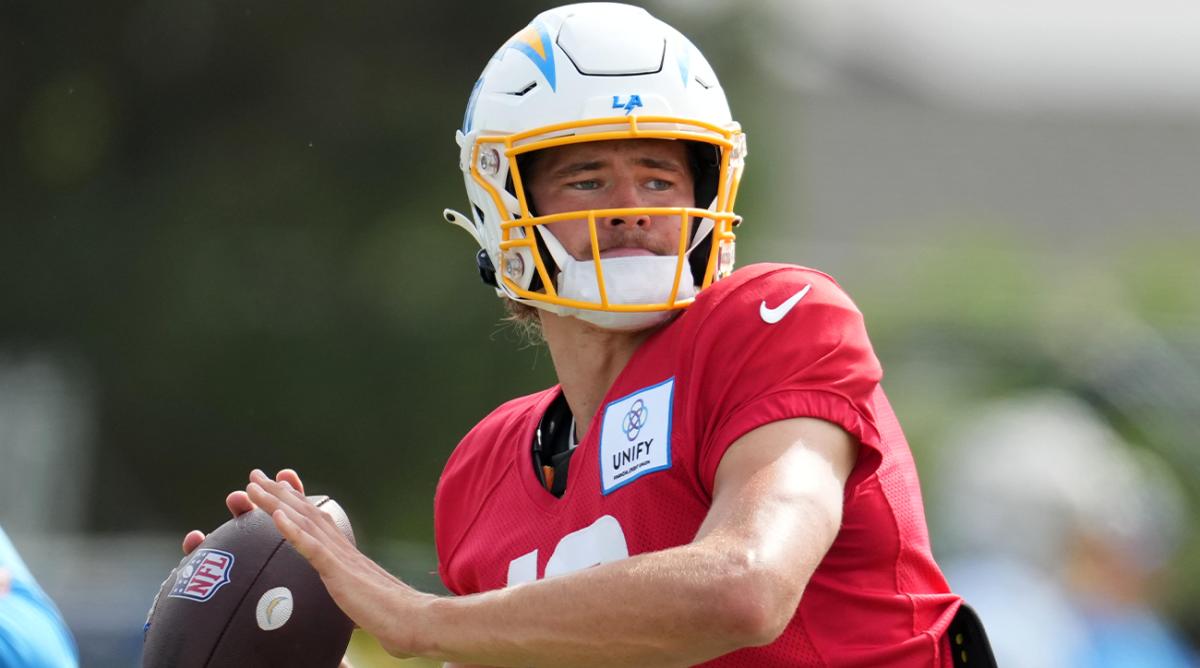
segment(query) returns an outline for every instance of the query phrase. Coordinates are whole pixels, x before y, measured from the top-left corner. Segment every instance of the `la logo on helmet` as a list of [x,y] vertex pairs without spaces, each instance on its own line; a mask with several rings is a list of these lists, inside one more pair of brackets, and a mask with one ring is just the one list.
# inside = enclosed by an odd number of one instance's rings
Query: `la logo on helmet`
[[641,95],[634,94],[624,103],[620,102],[620,98],[617,94],[613,96],[612,109],[624,109],[626,116],[635,108],[644,106],[639,96]]

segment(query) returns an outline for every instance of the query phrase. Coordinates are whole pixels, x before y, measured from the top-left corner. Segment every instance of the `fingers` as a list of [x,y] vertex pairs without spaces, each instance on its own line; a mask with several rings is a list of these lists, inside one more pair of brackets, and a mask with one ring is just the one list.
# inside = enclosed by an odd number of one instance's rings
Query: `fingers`
[[[237,490],[227,495],[225,502],[230,514],[236,518],[255,509],[256,505],[247,492],[242,490]],[[286,468],[279,471],[276,475],[277,482],[303,495],[303,485],[297,472],[293,469]],[[181,545],[184,555],[189,554],[204,541],[206,536],[202,531],[192,530],[184,538]],[[261,476],[261,471],[256,470]]]
[[[226,499],[226,505],[232,515],[237,517],[253,510],[255,506],[245,491],[238,490],[230,493]],[[303,485],[295,469],[286,468],[279,471],[276,475],[277,481],[288,485],[303,495]]]
[[310,510],[320,512],[317,507],[312,504],[286,480],[279,482],[269,479],[261,470],[255,469],[250,474],[250,485],[246,485],[246,493],[250,500],[263,507],[264,511],[273,514],[281,508],[288,508],[296,513],[295,519],[304,516]]
[[292,519],[287,510],[282,508],[271,514],[276,527],[288,542],[321,573],[326,564],[328,551],[315,534],[316,525],[304,518],[300,518],[299,522]]
[[276,481],[288,483],[290,486],[301,494],[304,494],[304,487],[297,472],[294,469],[286,468],[280,470],[276,475]]
[[245,491],[238,490],[230,493],[226,498],[226,505],[233,517],[237,517],[253,510],[255,506],[248,496]]
[[303,494],[302,485],[294,471],[287,469],[277,474],[278,480],[272,480],[259,469],[253,469],[249,477],[250,482],[246,490],[253,502],[259,502],[250,489],[257,484],[259,489],[266,491],[269,495],[274,496],[282,501],[297,501],[299,505],[309,505]]
[[[250,498],[246,491],[236,490],[227,495],[225,502],[230,514],[236,518],[255,509],[255,504]],[[295,470],[289,468],[278,471],[276,478],[279,482],[287,485],[303,494],[303,486],[298,474]],[[184,554],[190,554],[205,538],[205,534],[194,529],[186,535],[181,543]]]
[[327,515],[311,503],[285,479],[282,483],[273,481],[256,468],[250,475],[251,482],[247,485],[246,491],[250,499],[268,513],[273,514],[276,510],[286,509],[294,523],[306,517],[314,521],[319,520]]
[[192,530],[185,536],[182,542],[182,550],[185,555],[189,554],[193,551],[202,543],[206,536],[203,532],[196,530]]
[[6,568],[0,567],[0,596],[6,595],[9,591],[11,586],[11,576],[9,572]]
[[246,491],[251,500],[271,515],[281,534],[320,570],[320,564],[329,554],[331,550],[340,554],[349,547],[345,538],[326,512],[314,505],[286,482],[273,481],[257,469],[251,473]]

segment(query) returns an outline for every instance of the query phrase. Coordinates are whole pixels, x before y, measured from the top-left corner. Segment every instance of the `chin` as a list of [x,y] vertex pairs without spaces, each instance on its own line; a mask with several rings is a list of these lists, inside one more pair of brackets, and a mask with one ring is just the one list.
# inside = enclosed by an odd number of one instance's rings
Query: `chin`
[[678,309],[667,311],[639,312],[620,312],[588,311],[580,310],[566,316],[576,320],[590,329],[613,333],[633,333],[644,332],[658,328],[670,322],[683,311]]

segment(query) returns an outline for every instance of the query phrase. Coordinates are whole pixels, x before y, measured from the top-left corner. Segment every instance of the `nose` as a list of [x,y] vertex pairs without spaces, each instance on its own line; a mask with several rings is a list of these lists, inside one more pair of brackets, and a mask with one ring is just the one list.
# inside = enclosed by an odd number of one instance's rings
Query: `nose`
[[[643,207],[648,205],[636,183],[631,179],[617,184],[612,193],[613,197],[610,203],[610,208],[634,208]],[[641,228],[649,227],[651,220],[650,216],[642,213],[626,214],[608,217],[602,220],[603,224],[611,227],[626,226]]]

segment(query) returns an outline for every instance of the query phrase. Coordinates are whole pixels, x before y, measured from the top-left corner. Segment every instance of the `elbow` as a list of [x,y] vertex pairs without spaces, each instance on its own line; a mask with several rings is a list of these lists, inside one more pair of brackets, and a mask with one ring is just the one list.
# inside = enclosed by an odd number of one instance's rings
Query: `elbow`
[[734,575],[723,589],[721,624],[731,643],[739,647],[760,646],[770,644],[781,636],[794,617],[806,582],[797,582],[793,579],[764,567],[751,566]]

